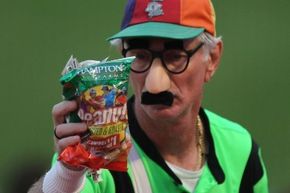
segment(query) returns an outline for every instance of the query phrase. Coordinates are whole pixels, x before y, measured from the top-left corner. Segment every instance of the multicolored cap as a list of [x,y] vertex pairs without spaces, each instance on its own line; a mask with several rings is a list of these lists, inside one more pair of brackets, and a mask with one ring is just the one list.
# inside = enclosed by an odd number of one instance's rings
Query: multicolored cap
[[178,39],[183,39],[194,38],[204,31],[208,32],[215,37],[216,32],[215,25],[215,12],[211,0],[128,0],[120,32],[107,39],[111,40],[119,38],[140,37],[156,37]]

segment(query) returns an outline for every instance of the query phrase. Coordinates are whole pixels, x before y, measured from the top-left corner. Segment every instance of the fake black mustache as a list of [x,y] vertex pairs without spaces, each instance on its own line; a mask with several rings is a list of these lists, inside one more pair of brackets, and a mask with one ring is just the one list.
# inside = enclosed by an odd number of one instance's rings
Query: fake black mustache
[[148,105],[162,105],[171,106],[173,102],[174,98],[173,94],[171,92],[167,91],[164,91],[156,94],[154,94],[147,92],[143,92],[141,98],[141,104]]

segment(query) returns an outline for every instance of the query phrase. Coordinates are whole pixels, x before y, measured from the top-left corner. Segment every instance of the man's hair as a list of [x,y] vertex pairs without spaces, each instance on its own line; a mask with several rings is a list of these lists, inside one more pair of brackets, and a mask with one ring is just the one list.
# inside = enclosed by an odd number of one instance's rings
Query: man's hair
[[204,43],[205,43],[206,47],[208,47],[209,51],[213,48],[220,42],[222,38],[220,37],[215,37],[210,34],[206,32],[203,32],[202,34],[198,36],[199,40]]

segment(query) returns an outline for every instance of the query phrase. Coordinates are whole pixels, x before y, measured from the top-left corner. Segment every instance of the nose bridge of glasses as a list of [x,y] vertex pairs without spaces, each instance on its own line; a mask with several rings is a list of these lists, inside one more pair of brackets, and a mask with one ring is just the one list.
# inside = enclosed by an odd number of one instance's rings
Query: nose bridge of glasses
[[150,51],[152,55],[152,59],[153,59],[157,58],[162,59],[163,51],[154,51],[150,50]]
[[166,65],[164,61],[163,55],[164,51],[154,51],[150,50],[152,57],[151,61],[151,65],[152,67],[153,63],[156,63],[153,61],[157,61],[154,59],[158,59],[160,60],[156,60],[159,61],[159,65],[160,63],[163,67],[163,68],[167,69]]

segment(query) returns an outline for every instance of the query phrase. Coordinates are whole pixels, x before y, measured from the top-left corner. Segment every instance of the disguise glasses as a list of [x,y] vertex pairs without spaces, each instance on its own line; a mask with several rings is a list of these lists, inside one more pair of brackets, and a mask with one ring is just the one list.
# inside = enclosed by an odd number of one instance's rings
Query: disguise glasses
[[131,70],[136,73],[142,73],[147,71],[151,66],[155,58],[160,58],[161,62],[165,69],[171,73],[176,74],[182,73],[187,69],[189,62],[190,58],[202,47],[204,43],[201,43],[196,47],[191,50],[184,50],[182,41],[177,41],[165,42],[165,49],[162,51],[155,51],[148,49],[149,45],[148,41],[144,40],[138,40],[134,39],[128,42],[129,47],[124,49],[124,42],[123,46],[122,55],[125,57],[129,57],[134,56],[136,57],[131,66]]

